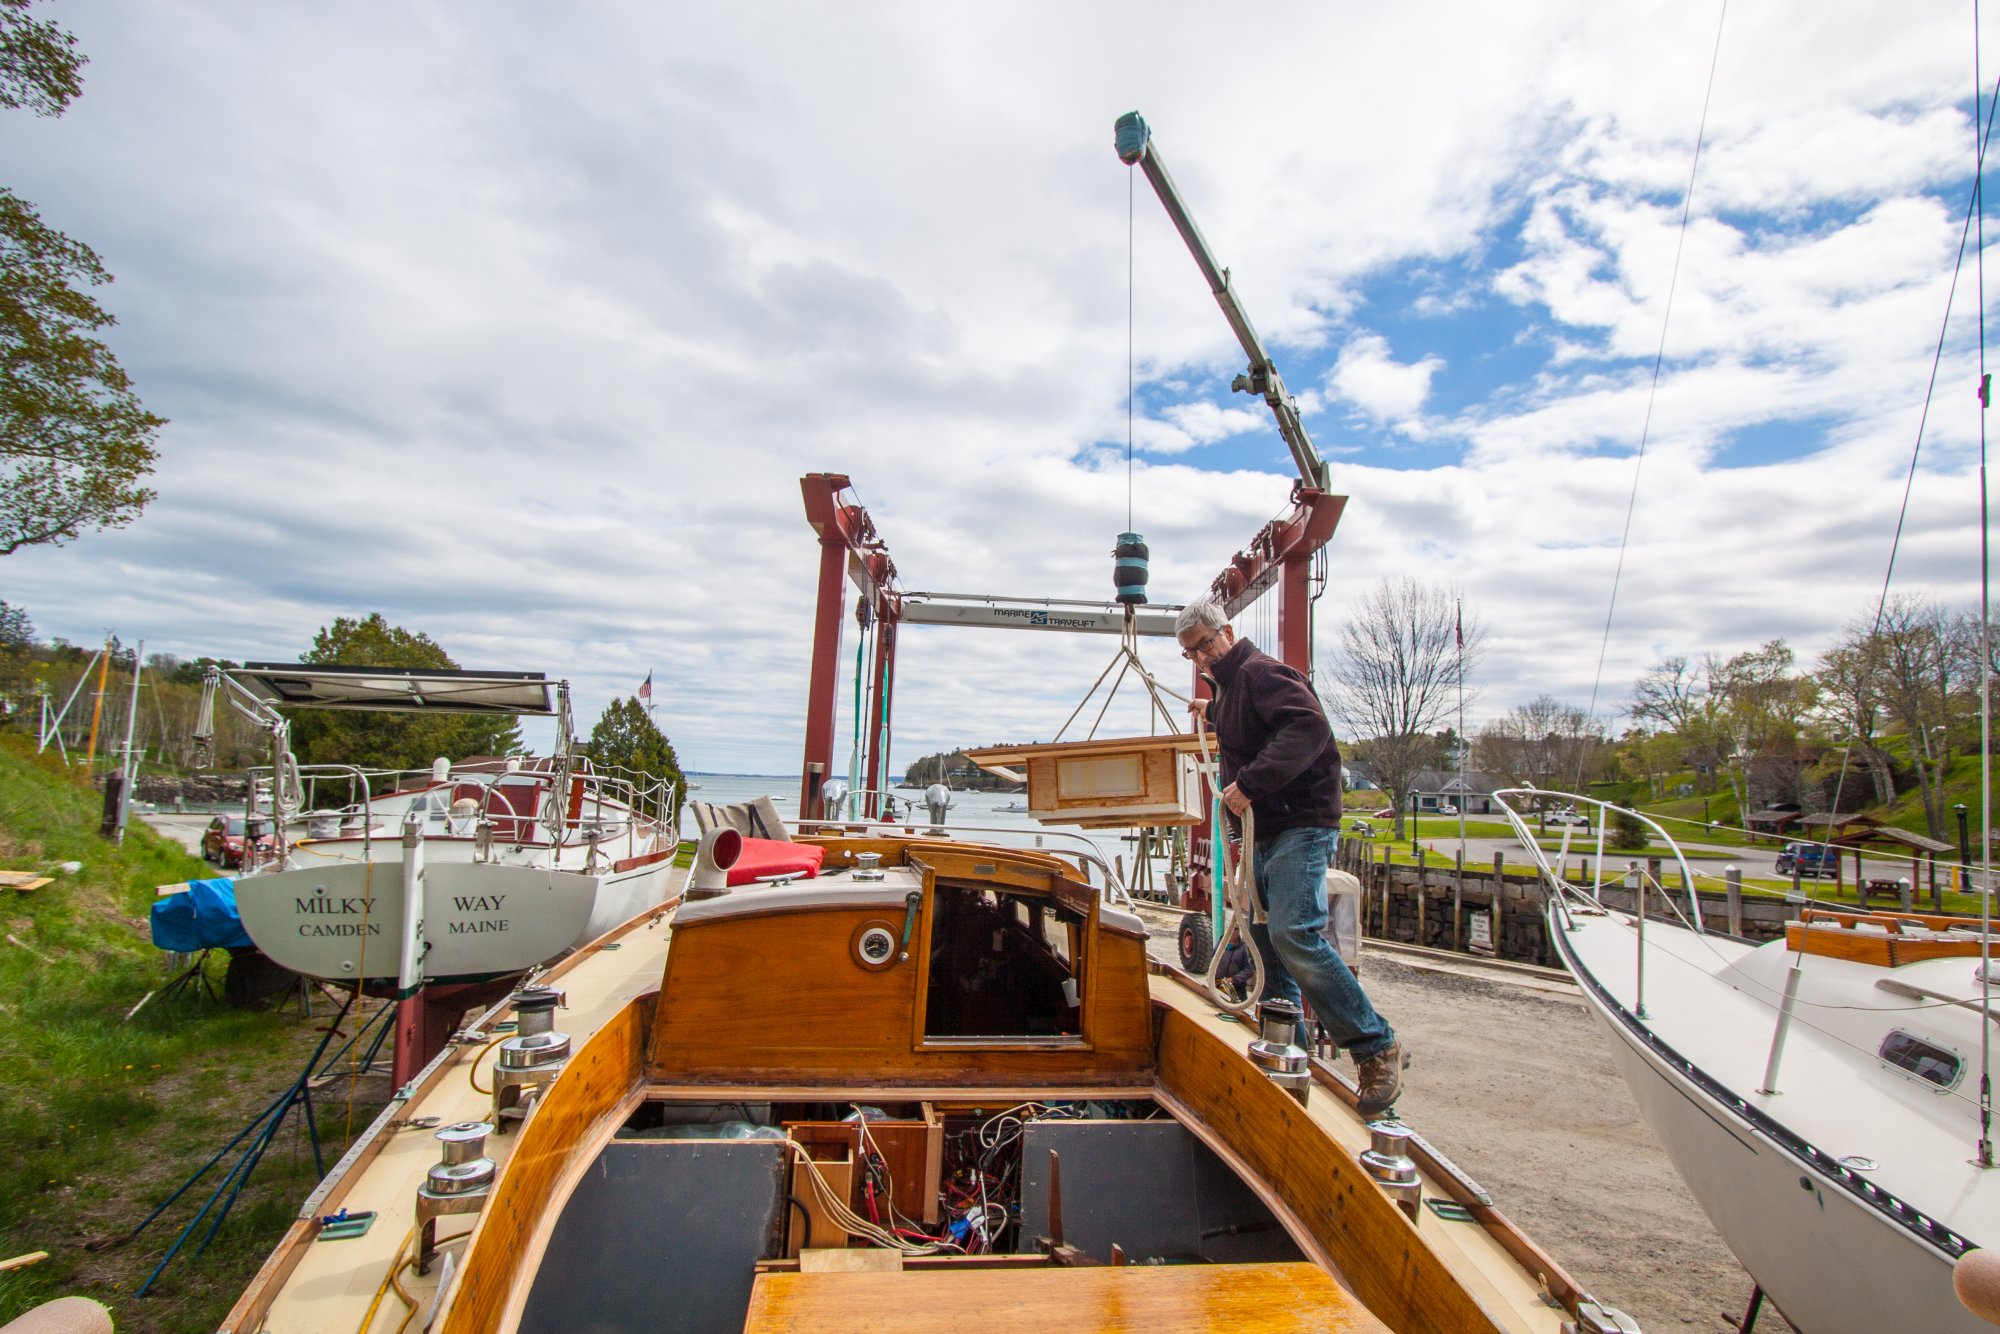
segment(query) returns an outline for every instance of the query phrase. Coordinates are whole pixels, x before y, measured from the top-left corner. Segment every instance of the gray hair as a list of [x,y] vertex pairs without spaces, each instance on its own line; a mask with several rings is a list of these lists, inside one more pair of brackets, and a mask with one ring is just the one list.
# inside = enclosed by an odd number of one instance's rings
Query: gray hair
[[1218,630],[1228,625],[1228,617],[1223,607],[1212,598],[1202,598],[1185,606],[1176,618],[1175,631],[1177,637],[1196,627],[1204,627],[1211,630]]

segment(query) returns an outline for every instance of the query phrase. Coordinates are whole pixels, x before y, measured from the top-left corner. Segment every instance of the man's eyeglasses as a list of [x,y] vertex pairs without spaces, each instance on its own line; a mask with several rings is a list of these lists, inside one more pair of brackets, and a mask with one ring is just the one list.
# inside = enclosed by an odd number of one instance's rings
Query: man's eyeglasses
[[1191,647],[1182,649],[1182,655],[1185,659],[1193,661],[1202,656],[1209,654],[1219,638],[1219,633],[1211,630],[1206,636]]

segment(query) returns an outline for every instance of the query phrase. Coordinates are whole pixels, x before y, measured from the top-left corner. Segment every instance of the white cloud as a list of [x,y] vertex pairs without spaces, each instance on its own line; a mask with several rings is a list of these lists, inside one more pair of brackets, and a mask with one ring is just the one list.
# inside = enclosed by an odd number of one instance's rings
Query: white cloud
[[[130,529],[4,560],[4,595],[47,633],[87,642],[106,628],[182,656],[290,657],[334,616],[380,610],[477,666],[545,669],[576,681],[583,721],[654,669],[662,720],[693,767],[783,772],[797,766],[817,552],[798,500],[801,473],[847,472],[911,587],[1081,598],[1109,594],[1111,541],[1129,522],[1149,536],[1159,597],[1189,597],[1286,502],[1291,465],[1261,406],[1227,395],[1244,358],[1162,209],[1111,154],[1112,119],[1139,106],[1213,249],[1309,412],[1340,401],[1402,432],[1465,445],[1451,464],[1394,471],[1371,429],[1322,443],[1349,503],[1319,621],[1324,643],[1350,595],[1390,571],[1457,579],[1497,631],[1482,707],[1587,691],[1649,390],[1691,145],[1714,39],[1713,16],[1668,3],[1298,9],[1255,64],[1216,62],[1212,12],[1120,3],[1071,13],[1056,43],[1040,10],[711,8],[630,2],[565,12],[425,4],[333,9],[110,0],[61,12],[91,58],[85,97],[60,121],[0,115],[5,181],[107,260],[117,351],[166,429],[156,504]],[[1913,436],[1963,201],[1931,197],[1969,172],[1968,54],[1957,16],[1795,0],[1730,14],[1605,687],[1620,692],[1657,646],[1735,648],[1787,633],[1809,655],[1867,598],[1885,555],[1894,473]],[[1111,652],[1110,642],[912,631],[899,669],[897,760],[962,742],[1050,735]],[[1923,479],[1915,575],[1962,599],[1974,585],[1943,553],[1971,548],[1969,358],[1955,337]],[[1449,269],[1465,281],[1416,301],[1421,325],[1392,327],[1370,307],[1369,284]],[[1811,421],[1810,457],[1746,468],[1723,450],[1741,432]],[[1157,415],[1134,423],[1137,463],[1123,459],[1128,356]],[[1483,354],[1540,359],[1462,402]],[[1232,472],[1198,470],[1173,456],[1226,441]],[[1497,293],[1516,323],[1476,322]],[[1448,364],[1457,407],[1431,402]]]
[[1428,397],[1432,379],[1445,364],[1442,358],[1431,354],[1409,363],[1395,361],[1386,337],[1372,333],[1353,336],[1343,346],[1325,384],[1330,394],[1351,403],[1380,422],[1403,422],[1419,416]]
[[1268,412],[1260,407],[1255,411],[1244,408],[1219,408],[1209,402],[1192,402],[1168,407],[1165,414],[1197,443],[1210,444],[1255,430],[1268,428],[1272,420]]

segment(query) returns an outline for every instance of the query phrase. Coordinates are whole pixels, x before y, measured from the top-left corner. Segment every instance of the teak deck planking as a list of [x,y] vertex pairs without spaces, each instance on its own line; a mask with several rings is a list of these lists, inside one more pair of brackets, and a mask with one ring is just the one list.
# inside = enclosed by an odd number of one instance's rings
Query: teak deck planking
[[772,1273],[759,1276],[753,1288],[744,1334],[898,1334],[947,1328],[956,1331],[1059,1329],[1145,1334],[1176,1330],[1228,1329],[1240,1334],[1377,1334],[1389,1329],[1315,1265],[1303,1263],[976,1270],[947,1275],[934,1269],[881,1273]]

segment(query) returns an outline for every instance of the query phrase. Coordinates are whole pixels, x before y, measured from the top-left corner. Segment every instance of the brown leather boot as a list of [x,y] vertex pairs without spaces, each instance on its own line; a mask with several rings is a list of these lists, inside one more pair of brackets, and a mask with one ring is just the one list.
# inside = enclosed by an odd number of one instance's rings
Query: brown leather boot
[[1400,1091],[1402,1071],[1410,1061],[1397,1039],[1388,1047],[1370,1057],[1357,1060],[1357,1087],[1359,1111],[1366,1118],[1377,1118],[1391,1107]]

